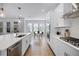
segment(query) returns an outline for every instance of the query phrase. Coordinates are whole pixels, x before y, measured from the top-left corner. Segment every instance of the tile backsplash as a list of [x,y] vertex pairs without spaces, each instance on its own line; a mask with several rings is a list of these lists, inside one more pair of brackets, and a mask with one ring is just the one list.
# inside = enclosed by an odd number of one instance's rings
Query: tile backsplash
[[65,29],[69,29],[70,31],[70,28],[56,28],[56,33],[58,30],[61,34],[61,36],[64,36]]
[[75,18],[77,19],[71,19],[71,26],[70,30],[71,32],[71,36],[78,38],[79,38],[79,18]]
[[55,28],[56,32],[58,31],[61,32],[61,35],[64,36],[64,33],[65,29],[69,29],[70,31],[70,36],[77,38],[79,38],[79,18],[75,18],[77,19],[69,19],[71,20],[71,24],[70,28]]

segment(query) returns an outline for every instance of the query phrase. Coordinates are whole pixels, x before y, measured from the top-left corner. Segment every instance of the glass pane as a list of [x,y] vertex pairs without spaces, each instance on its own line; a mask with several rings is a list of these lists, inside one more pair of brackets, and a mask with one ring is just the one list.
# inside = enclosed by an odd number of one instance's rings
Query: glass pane
[[18,22],[14,22],[14,30],[15,34],[17,32],[19,32],[18,27]]
[[3,28],[0,28],[0,33],[3,32]]
[[4,32],[3,31],[3,22],[0,22],[0,33]]
[[7,32],[10,32],[10,22],[7,22]]
[[38,30],[38,24],[34,24],[34,32],[37,32]]
[[32,24],[30,22],[28,25],[30,32],[32,32]]
[[44,28],[45,30],[44,24],[40,24],[39,27],[40,32],[44,32]]

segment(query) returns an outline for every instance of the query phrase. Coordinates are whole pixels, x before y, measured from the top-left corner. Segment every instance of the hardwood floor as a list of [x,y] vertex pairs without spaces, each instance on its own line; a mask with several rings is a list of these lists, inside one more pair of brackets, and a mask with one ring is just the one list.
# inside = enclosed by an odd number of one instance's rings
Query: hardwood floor
[[51,50],[46,42],[45,38],[43,37],[39,38],[41,37],[34,37],[36,38],[32,40],[31,45],[27,52],[26,52],[25,56],[54,56],[54,54]]

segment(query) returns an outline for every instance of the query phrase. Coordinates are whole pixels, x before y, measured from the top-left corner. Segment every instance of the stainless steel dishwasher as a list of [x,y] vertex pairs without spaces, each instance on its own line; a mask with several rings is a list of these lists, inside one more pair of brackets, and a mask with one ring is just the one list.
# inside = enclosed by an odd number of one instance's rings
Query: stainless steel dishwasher
[[7,55],[10,56],[21,56],[22,52],[21,48],[22,50],[22,41],[20,41],[16,43],[7,49]]

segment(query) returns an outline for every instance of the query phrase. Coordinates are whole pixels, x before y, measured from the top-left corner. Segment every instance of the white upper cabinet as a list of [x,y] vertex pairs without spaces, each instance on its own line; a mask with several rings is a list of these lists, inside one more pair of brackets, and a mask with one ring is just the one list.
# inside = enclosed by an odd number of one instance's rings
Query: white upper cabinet
[[71,10],[72,12],[72,3],[64,3],[64,14],[69,13]]
[[53,13],[54,13],[53,17],[54,16],[55,27],[70,27],[69,20],[63,18],[63,16],[64,14],[69,12],[72,8],[72,4],[67,4],[69,3],[64,4],[62,3],[58,5],[56,9],[55,9]]

